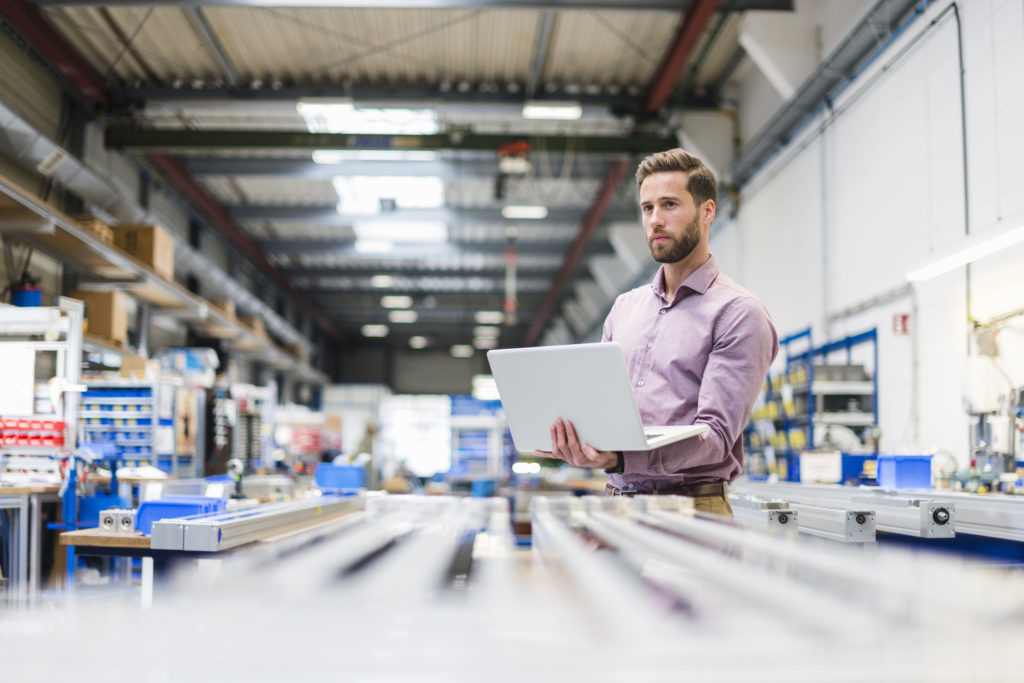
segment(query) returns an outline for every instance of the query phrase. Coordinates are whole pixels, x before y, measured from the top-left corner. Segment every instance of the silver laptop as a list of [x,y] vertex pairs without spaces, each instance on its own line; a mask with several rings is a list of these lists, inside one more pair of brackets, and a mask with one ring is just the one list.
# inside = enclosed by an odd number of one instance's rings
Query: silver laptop
[[521,452],[551,451],[550,428],[558,417],[572,422],[581,443],[588,444],[599,450],[648,450],[701,434],[708,430],[707,425],[645,426],[641,420],[620,346],[614,342],[493,350],[487,353],[516,449]]

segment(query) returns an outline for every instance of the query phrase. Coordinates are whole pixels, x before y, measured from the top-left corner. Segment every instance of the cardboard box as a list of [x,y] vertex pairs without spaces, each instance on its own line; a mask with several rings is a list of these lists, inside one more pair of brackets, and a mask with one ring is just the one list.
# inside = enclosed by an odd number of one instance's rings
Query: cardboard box
[[114,245],[114,229],[102,221],[90,215],[76,215],[72,217],[80,227],[106,245]]
[[168,280],[173,280],[174,274],[174,243],[169,233],[159,226],[142,224],[120,224],[114,227],[114,242],[116,246],[150,267],[154,272]]
[[219,299],[210,301],[211,306],[230,320],[234,321],[237,320],[236,308],[235,301],[231,299]]
[[76,290],[71,292],[70,296],[85,302],[86,331],[90,334],[100,337],[120,345],[124,345],[127,339],[127,311],[125,295],[122,291],[90,291]]
[[304,362],[308,363],[310,358],[310,352],[307,347],[297,344],[286,343],[282,346],[289,354]]
[[269,337],[266,331],[265,325],[262,318],[259,315],[249,316],[244,315],[239,317],[239,321],[244,325],[258,338],[264,341],[269,341]]
[[158,379],[160,368],[160,361],[145,358],[141,356],[135,355],[123,357],[120,372],[120,376],[128,378],[138,378],[146,380]]

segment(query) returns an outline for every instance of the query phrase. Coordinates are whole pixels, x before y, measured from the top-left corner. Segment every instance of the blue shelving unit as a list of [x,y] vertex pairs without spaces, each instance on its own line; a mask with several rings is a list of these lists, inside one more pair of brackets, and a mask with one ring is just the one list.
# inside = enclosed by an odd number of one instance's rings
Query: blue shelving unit
[[[771,445],[775,453],[778,474],[781,480],[800,481],[799,452],[814,447],[816,430],[836,425],[853,429],[863,443],[868,441],[866,431],[878,424],[877,380],[878,372],[877,329],[873,329],[816,347],[812,344],[812,331],[808,328],[779,340],[786,361],[784,374],[766,378],[763,406],[752,415],[752,422],[747,431],[747,443],[755,457]],[[871,344],[872,364],[870,376],[858,376],[864,369],[853,363],[853,348],[865,344]],[[861,463],[866,457],[844,455],[844,479],[848,479],[846,461]],[[844,365],[828,365],[829,359],[838,353],[845,353]],[[761,472],[751,472],[756,477]],[[772,429],[764,428],[769,423]]]

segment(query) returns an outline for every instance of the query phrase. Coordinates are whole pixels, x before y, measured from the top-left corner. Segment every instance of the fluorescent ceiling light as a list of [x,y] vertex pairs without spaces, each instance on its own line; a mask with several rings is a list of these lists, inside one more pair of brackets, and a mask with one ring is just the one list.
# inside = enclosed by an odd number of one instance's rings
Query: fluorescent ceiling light
[[473,356],[475,351],[472,346],[464,344],[457,344],[450,347],[450,353],[453,357],[460,358],[468,358]]
[[409,338],[409,344],[411,348],[418,349],[426,348],[429,344],[428,338],[423,336],[414,336]]
[[480,324],[489,325],[502,324],[505,320],[505,314],[500,311],[479,311],[475,313],[475,321]]
[[394,243],[386,240],[357,239],[354,245],[355,252],[363,254],[380,254],[392,252],[394,248]]
[[316,150],[312,152],[313,162],[319,164],[338,164],[348,161],[434,161],[439,159],[440,155],[437,151],[421,150]]
[[[424,109],[392,109],[356,108],[349,100],[347,108],[344,100],[302,100],[296,107],[305,120],[308,130],[315,133],[330,133],[380,135],[431,135],[440,131],[440,123],[436,112]],[[380,145],[385,147],[390,144],[390,140],[382,140]]]
[[480,350],[492,349],[497,347],[498,343],[498,339],[495,337],[476,337],[473,341],[473,347]]
[[418,318],[417,312],[412,310],[394,310],[389,311],[388,318],[389,322],[397,324],[402,324],[415,323]]
[[536,474],[540,472],[541,468],[540,464],[535,462],[517,462],[512,465],[513,474]]
[[447,225],[439,221],[354,221],[352,228],[358,240],[368,240],[387,241],[395,243],[443,243],[447,241],[448,234]]
[[376,338],[388,336],[389,329],[387,325],[377,324],[367,324],[362,326],[361,331],[363,336],[365,337]]
[[413,300],[411,296],[403,295],[389,295],[381,297],[380,303],[382,307],[392,309],[402,309],[409,308],[413,305]]
[[332,182],[339,199],[337,206],[338,213],[344,215],[376,215],[381,213],[382,203],[393,202],[395,208],[441,208],[444,204],[444,181],[438,176],[358,176],[348,177],[340,176],[333,178]]
[[472,393],[473,397],[479,400],[498,400],[500,397],[493,376],[489,375],[475,375],[472,379]]
[[1024,242],[1024,223],[1019,222],[1011,223],[1012,227],[987,231],[969,236],[958,244],[935,253],[926,261],[906,274],[907,281],[922,281],[930,279],[1017,244]]
[[507,156],[499,158],[499,172],[504,174],[515,175],[526,175],[532,168],[532,164],[526,157],[520,156]]
[[576,120],[580,119],[582,115],[582,108],[579,104],[572,102],[527,102],[522,109],[522,118],[531,119]]
[[547,217],[548,213],[547,207],[538,205],[510,205],[502,208],[502,216],[507,219],[542,219]]
[[493,326],[478,326],[474,328],[473,333],[475,337],[498,337],[500,333],[500,328]]
[[379,274],[371,277],[371,286],[375,288],[389,288],[393,286],[394,280],[391,275]]
[[321,116],[336,115],[342,112],[349,112],[353,111],[355,107],[354,102],[351,98],[301,98],[296,105],[296,110],[303,118]]

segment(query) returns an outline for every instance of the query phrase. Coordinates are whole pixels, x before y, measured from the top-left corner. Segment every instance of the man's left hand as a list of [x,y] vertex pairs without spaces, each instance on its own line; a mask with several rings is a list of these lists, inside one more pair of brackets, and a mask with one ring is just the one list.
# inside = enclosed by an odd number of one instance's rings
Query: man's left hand
[[574,426],[570,421],[558,419],[551,428],[552,448],[551,452],[536,450],[535,454],[542,457],[552,457],[561,459],[573,466],[600,469],[606,469],[616,466],[618,459],[616,453],[612,451],[600,451],[587,444],[580,444]]

